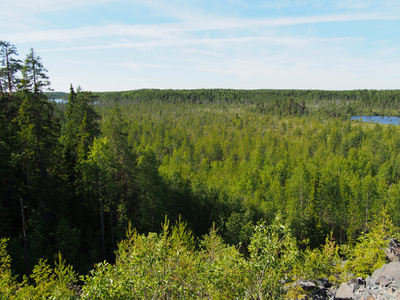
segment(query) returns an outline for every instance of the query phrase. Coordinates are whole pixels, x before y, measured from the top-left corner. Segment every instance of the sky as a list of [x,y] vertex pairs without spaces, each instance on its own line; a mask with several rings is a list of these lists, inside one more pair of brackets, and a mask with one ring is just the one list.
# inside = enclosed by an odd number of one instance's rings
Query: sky
[[337,90],[360,89],[400,89],[400,0],[251,0],[36,0],[0,0],[0,40],[7,41],[17,47],[20,59],[24,59],[31,47],[40,56],[50,78],[53,90],[68,92],[70,85],[95,92],[130,90],[145,88],[176,89],[215,88],[254,89],[318,89]]

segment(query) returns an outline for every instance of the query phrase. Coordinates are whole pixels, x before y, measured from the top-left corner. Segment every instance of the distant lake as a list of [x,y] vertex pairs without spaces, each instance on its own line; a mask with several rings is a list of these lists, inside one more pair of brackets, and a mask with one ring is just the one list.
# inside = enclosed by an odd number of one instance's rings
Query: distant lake
[[374,123],[385,124],[399,125],[400,119],[400,117],[390,116],[351,116],[351,120],[358,120],[358,121]]
[[53,101],[59,103],[65,103],[69,101],[62,99],[50,99],[48,100]]
[[[68,100],[60,99],[49,99],[47,100],[52,101],[58,103],[68,103]],[[91,102],[95,105],[97,105],[100,103],[98,102]]]

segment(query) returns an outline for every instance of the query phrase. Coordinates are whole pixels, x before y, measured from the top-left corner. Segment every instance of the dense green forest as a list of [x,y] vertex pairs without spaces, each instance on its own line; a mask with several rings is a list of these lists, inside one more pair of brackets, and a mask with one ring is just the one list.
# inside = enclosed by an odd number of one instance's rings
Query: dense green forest
[[[57,298],[80,297],[93,299],[116,298],[191,298],[277,298],[302,292],[284,286],[297,279],[313,276],[330,276],[340,283],[344,270],[356,275],[366,275],[383,261],[382,246],[400,225],[400,132],[398,126],[351,122],[349,116],[357,114],[400,115],[400,90],[321,91],[317,90],[142,90],[122,92],[93,93],[71,86],[67,103],[54,103],[48,99],[64,96],[47,92],[50,82],[40,57],[32,49],[23,61],[17,59],[17,49],[7,42],[0,42],[0,238],[0,296],[6,298],[52,297]],[[346,258],[345,266],[338,261]]]
[[360,90],[338,91],[312,90],[242,90],[216,89],[186,90],[164,90],[145,89],[141,90],[120,92],[108,92],[98,93],[99,97],[106,100],[116,101],[133,100],[159,100],[172,102],[181,101],[188,103],[232,103],[250,105],[254,105],[253,109],[257,112],[266,114],[283,116],[294,115],[298,116],[309,115],[324,117],[340,117],[344,118],[350,115],[385,115],[398,116],[400,113],[400,90]]
[[[253,105],[253,109],[257,112],[266,114],[283,116],[294,115],[298,116],[309,115],[324,117],[338,117],[345,118],[349,115],[381,115],[400,116],[400,90],[359,90],[337,91],[315,90],[242,90],[216,89],[184,90],[169,90],[144,89],[140,90],[117,92],[107,92],[97,93],[100,99],[110,103],[125,101],[139,100],[148,101],[159,100],[164,102],[205,103],[232,103],[249,105]],[[45,94],[51,99],[61,99],[68,100],[68,93],[48,92]]]

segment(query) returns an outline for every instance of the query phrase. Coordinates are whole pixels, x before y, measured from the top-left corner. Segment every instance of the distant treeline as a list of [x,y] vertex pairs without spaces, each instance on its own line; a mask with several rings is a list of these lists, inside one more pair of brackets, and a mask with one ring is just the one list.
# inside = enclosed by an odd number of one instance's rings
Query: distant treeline
[[[99,97],[101,101],[109,102],[122,101],[147,101],[154,100],[193,103],[239,103],[254,104],[254,109],[258,112],[283,116],[288,115],[295,115],[299,116],[307,114],[345,118],[349,115],[385,115],[400,116],[400,90],[304,90],[282,89],[241,90],[235,89],[194,89],[188,90],[168,89],[164,90],[160,89],[140,89],[139,90],[108,92],[104,92],[96,93]],[[68,99],[68,94],[61,92],[49,92],[45,94],[51,99]]]
[[50,99],[59,99],[68,100],[69,94],[70,93],[58,92],[45,92],[44,94]]
[[135,99],[148,100],[158,99],[163,100],[168,100],[177,99],[189,101],[227,101],[250,102],[266,101],[274,99],[286,98],[303,99],[307,101],[322,100],[331,100],[356,101],[367,102],[375,100],[380,100],[400,101],[400,90],[307,90],[281,89],[268,89],[250,90],[228,89],[190,89],[186,90],[168,89],[140,89],[139,90],[112,92],[102,92],[97,94],[102,97],[117,100]]
[[335,117],[361,114],[368,115],[400,115],[400,90],[353,90],[339,91],[317,90],[279,90],[273,89],[251,90],[221,89],[170,90],[148,89],[142,89],[138,90],[113,92],[106,92],[98,93],[101,100],[114,102],[117,101],[129,101],[136,100],[146,101],[153,100],[195,103],[220,103],[227,102],[253,104],[255,110],[262,113],[278,115],[299,115],[309,114]]

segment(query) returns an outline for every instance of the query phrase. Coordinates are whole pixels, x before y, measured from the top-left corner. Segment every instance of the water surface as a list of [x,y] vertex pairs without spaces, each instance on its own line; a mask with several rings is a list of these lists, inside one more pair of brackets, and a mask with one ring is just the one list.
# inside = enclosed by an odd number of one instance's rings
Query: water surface
[[376,123],[381,124],[386,124],[399,125],[400,119],[400,117],[390,116],[351,116],[351,120],[356,120],[364,122]]

